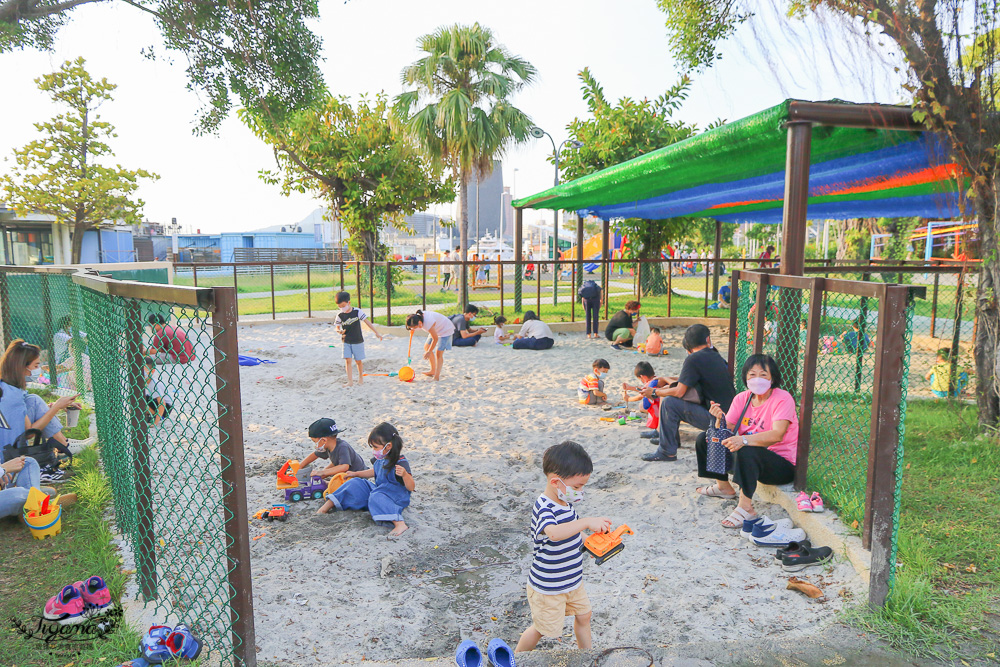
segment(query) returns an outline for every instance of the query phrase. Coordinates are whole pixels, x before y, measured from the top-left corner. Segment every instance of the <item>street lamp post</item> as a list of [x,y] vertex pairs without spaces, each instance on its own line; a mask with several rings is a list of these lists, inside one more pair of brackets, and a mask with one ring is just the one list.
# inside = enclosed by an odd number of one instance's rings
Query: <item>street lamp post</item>
[[[559,164],[561,152],[566,145],[574,149],[580,149],[584,144],[576,140],[567,139],[560,143],[557,147],[553,138],[549,133],[537,126],[533,126],[529,131],[530,135],[537,139],[547,136],[550,140],[553,150],[555,171],[554,178],[554,187],[559,186]],[[552,253],[553,265],[553,305],[558,305],[558,279],[559,275],[558,264],[558,235],[559,211],[554,208],[553,213],[554,218],[553,225],[553,249]],[[582,252],[582,249],[578,248],[578,252]]]

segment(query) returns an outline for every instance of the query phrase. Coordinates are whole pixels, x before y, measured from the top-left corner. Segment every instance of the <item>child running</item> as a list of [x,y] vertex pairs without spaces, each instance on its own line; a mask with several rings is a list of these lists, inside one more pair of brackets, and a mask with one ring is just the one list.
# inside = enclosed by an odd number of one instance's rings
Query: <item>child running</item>
[[591,606],[583,584],[583,558],[581,533],[585,530],[596,532],[609,532],[611,523],[607,517],[578,518],[572,504],[582,501],[582,488],[588,481],[593,469],[592,461],[583,447],[571,440],[546,449],[543,455],[543,470],[547,483],[544,491],[537,499],[532,510],[531,533],[533,556],[528,578],[527,595],[533,623],[522,633],[514,652],[533,650],[542,637],[561,638],[565,616],[574,616],[574,628],[578,649],[591,649]]
[[500,315],[494,316],[494,323],[495,327],[494,332],[494,340],[497,345],[502,345],[510,340],[511,336],[507,334],[504,327],[507,321],[505,317]]
[[397,537],[409,528],[403,520],[402,511],[410,504],[410,496],[416,486],[408,462],[401,453],[402,442],[396,428],[387,422],[382,422],[371,431],[368,441],[373,453],[373,469],[344,472],[346,482],[327,497],[327,501],[317,512],[321,514],[327,513],[334,508],[338,510],[368,510],[375,522],[392,522],[394,529],[389,533],[388,538]]
[[308,435],[316,447],[315,451],[303,459],[300,465],[300,469],[304,469],[318,459],[328,460],[328,465],[317,471],[312,471],[311,476],[329,477],[350,471],[359,472],[367,470],[367,465],[358,453],[346,440],[338,438],[339,430],[335,421],[330,418],[321,418],[312,423],[308,430]]
[[580,404],[587,405],[598,405],[607,402],[607,395],[604,391],[604,382],[601,378],[610,371],[610,365],[605,359],[601,358],[594,361],[592,365],[592,373],[584,377],[580,382],[578,389],[578,399]]
[[352,367],[350,360],[354,359],[358,372],[358,384],[363,384],[363,362],[365,358],[364,341],[361,325],[363,321],[379,340],[382,340],[382,335],[374,328],[365,312],[350,305],[350,294],[346,291],[339,291],[336,296],[336,302],[340,311],[337,315],[336,327],[342,338],[343,344],[343,357],[345,361],[347,378],[346,387],[353,386]]
[[449,318],[436,312],[417,310],[415,314],[409,315],[406,320],[406,329],[410,331],[420,329],[427,331],[430,336],[424,345],[425,352],[423,357],[429,361],[431,369],[422,373],[435,381],[439,381],[443,365],[443,352],[452,349],[452,338],[455,332],[455,325]]

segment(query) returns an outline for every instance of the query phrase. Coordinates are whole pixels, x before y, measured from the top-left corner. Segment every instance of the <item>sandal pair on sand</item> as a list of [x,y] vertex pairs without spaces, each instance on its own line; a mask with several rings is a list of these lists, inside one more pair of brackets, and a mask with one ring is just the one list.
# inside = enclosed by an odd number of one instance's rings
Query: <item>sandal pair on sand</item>
[[[756,512],[750,512],[737,506],[729,516],[721,522],[723,527],[735,529],[742,528],[744,521],[751,521],[757,518]],[[699,487],[695,490],[700,494],[709,497],[731,500],[738,498],[738,493],[728,493],[724,491],[717,485]]]
[[[458,667],[484,667],[483,654],[474,640],[464,640],[457,646],[455,661]],[[494,667],[515,667],[514,655],[512,650],[502,639],[494,638],[488,643],[487,654],[490,663]]]

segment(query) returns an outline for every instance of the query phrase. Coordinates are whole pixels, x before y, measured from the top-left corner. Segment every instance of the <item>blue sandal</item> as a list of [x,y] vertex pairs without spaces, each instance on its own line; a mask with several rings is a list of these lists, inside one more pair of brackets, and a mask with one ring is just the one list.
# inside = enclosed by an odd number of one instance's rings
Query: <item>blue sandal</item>
[[457,647],[455,660],[458,667],[482,667],[483,661],[483,657],[481,651],[473,640],[464,640]]
[[489,642],[487,652],[490,663],[495,667],[516,667],[513,653],[508,645],[502,639],[494,638]]

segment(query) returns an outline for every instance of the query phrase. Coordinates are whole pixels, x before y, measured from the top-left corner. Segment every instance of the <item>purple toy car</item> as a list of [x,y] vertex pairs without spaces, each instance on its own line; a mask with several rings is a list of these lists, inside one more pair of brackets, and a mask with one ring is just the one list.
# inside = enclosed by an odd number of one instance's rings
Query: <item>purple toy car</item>
[[316,476],[312,476],[309,484],[295,489],[285,489],[285,500],[291,502],[296,502],[309,499],[321,499],[328,484],[322,477]]

